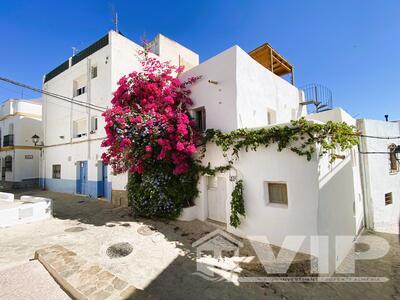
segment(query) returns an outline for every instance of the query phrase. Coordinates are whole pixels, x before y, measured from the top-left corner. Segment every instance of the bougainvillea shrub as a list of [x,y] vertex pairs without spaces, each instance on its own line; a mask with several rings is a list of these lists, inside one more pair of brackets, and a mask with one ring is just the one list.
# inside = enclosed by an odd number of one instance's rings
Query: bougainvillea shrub
[[188,108],[192,103],[189,87],[197,78],[191,78],[183,83],[178,77],[184,69],[175,67],[166,62],[161,62],[144,51],[141,55],[142,70],[133,72],[119,80],[117,90],[113,93],[112,107],[103,113],[106,123],[105,129],[107,137],[102,143],[102,147],[107,147],[107,151],[102,156],[103,161],[111,166],[114,174],[129,172],[130,178],[128,196],[136,214],[150,216],[177,217],[182,207],[192,202],[197,193],[197,176],[190,168],[194,165],[193,155],[197,150],[196,145],[199,135],[193,121],[188,112]]

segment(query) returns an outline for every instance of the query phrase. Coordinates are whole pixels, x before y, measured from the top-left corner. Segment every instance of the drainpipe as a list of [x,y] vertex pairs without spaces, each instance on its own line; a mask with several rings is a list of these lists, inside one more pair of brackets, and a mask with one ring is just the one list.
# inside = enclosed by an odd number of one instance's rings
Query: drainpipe
[[[89,106],[91,103],[91,60],[89,57],[87,60],[87,102]],[[91,128],[91,108],[89,107],[87,107],[88,120],[87,125],[87,141],[88,139],[87,154],[88,164],[89,164],[91,152],[90,138],[91,132],[90,134]]]
[[[42,170],[41,174],[42,176],[40,184],[42,189],[44,190],[45,189],[46,171],[46,158],[45,153],[46,137],[46,128],[47,120],[46,116],[47,108],[47,95],[44,95],[44,100],[46,100],[42,102],[42,121],[43,127],[42,125],[43,131],[43,147],[40,151],[40,153],[44,156],[39,158],[42,159]],[[45,88],[44,83],[45,75],[43,78],[43,89],[46,90],[46,86]],[[39,177],[40,179],[40,175],[39,173]]]

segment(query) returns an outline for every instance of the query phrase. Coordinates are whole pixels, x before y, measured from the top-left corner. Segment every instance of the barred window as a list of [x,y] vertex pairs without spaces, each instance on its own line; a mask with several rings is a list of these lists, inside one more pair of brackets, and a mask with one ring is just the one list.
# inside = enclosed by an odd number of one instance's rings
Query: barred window
[[6,156],[5,159],[5,171],[7,171],[11,172],[12,170],[12,157],[10,156]]
[[55,179],[60,179],[61,177],[61,165],[57,164],[59,165],[53,165],[52,168],[52,178]]
[[389,155],[390,173],[397,173],[399,170],[399,164],[397,160],[396,154],[396,150],[397,146],[395,144],[391,144],[388,148]]

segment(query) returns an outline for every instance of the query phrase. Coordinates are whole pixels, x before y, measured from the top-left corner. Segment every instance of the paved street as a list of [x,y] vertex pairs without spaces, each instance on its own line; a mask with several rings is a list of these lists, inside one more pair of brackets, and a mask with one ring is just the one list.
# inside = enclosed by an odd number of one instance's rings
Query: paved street
[[[113,208],[107,204],[87,199],[83,197],[51,192],[34,191],[26,194],[39,195],[54,199],[54,218],[36,223],[20,225],[10,228],[0,229],[0,272],[16,272],[33,257],[35,250],[51,245],[58,244],[75,252],[86,260],[98,264],[132,285],[159,299],[325,299],[333,298],[348,299],[400,299],[400,251],[398,235],[379,234],[391,243],[391,251],[382,259],[357,263],[357,276],[387,276],[389,281],[382,283],[245,283],[239,284],[225,281],[213,282],[193,274],[196,270],[195,252],[191,245],[193,241],[213,229],[212,225],[201,222],[187,222],[134,219],[130,214],[128,209]],[[132,247],[132,252],[125,257],[117,258],[107,255],[108,246],[120,243],[129,243]],[[242,276],[255,275],[243,270]],[[2,280],[0,290],[8,286]],[[148,228],[155,228],[149,232]]]

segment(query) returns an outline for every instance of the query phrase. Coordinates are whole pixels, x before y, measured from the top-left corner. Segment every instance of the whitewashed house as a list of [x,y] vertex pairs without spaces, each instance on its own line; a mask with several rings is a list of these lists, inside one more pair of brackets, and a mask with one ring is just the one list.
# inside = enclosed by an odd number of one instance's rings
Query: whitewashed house
[[0,109],[0,142],[1,172],[1,186],[4,188],[18,188],[39,186],[40,145],[35,145],[32,139],[33,136],[43,137],[42,130],[42,106],[40,100],[9,99],[1,104]]
[[364,188],[366,215],[366,226],[372,230],[398,234],[400,226],[400,169],[399,165],[400,153],[400,121],[394,122],[388,122],[376,120],[361,119],[357,121],[358,129],[365,135],[361,138],[360,149],[360,153],[362,172],[363,190]]
[[[44,151],[42,172],[46,189],[54,191],[81,194],[96,198],[103,197],[118,203],[127,201],[125,188],[127,175],[111,176],[110,171],[101,161],[101,155],[105,149],[100,147],[101,142],[105,137],[104,120],[101,116],[101,108],[110,107],[112,94],[117,88],[117,82],[122,76],[139,69],[138,51],[143,48],[115,31],[110,31],[103,37],[88,47],[66,61],[44,76],[43,88],[45,91],[72,98],[100,107],[99,109],[83,107],[48,95],[43,96]],[[163,61],[169,60],[175,63],[189,68],[198,64],[199,59],[197,54],[160,34],[151,43],[154,52]]]
[[[300,251],[316,254],[310,246],[310,237],[315,236],[327,236],[330,240],[329,249],[319,249],[331,252],[329,266],[333,266],[344,258],[351,246],[351,241],[336,251],[334,240],[335,235],[347,235],[355,238],[362,227],[363,221],[363,205],[357,148],[343,154],[345,158],[330,165],[328,156],[320,157],[315,154],[310,162],[287,149],[279,153],[275,145],[257,151],[241,152],[238,160],[234,164],[234,170],[219,175],[215,178],[204,176],[199,183],[200,195],[195,201],[196,206],[185,210],[183,216],[186,219],[212,220],[221,223],[228,231],[243,237],[279,245],[289,236],[306,236]],[[255,60],[239,47],[235,46],[184,73],[184,77],[199,75],[203,77],[191,87],[194,104],[193,110],[204,129],[215,128],[226,132],[240,128],[256,128],[287,123],[302,116],[314,122],[343,121],[355,126],[356,121],[343,110],[335,109],[307,116],[302,92],[293,85],[275,74]],[[233,228],[229,223],[231,194],[235,184],[235,179],[242,179],[244,183],[244,193],[246,216],[238,228]],[[203,165],[210,163],[212,167],[226,165],[228,161],[216,145],[208,143]],[[291,244],[283,246],[291,249]]]

